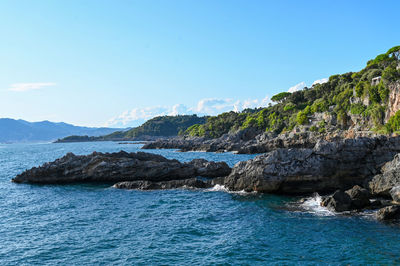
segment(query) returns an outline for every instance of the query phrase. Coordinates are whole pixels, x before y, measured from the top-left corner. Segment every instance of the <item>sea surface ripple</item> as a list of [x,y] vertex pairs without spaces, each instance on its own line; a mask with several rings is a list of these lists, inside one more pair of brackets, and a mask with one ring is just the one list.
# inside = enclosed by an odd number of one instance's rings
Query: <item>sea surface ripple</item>
[[[254,265],[270,263],[277,264],[330,264],[334,265],[349,264],[400,264],[400,228],[378,222],[367,216],[321,215],[311,199],[303,211],[293,211],[289,206],[297,202],[299,198],[269,195],[238,193],[228,193],[222,188],[203,190],[181,190],[151,191],[119,190],[106,185],[81,184],[77,185],[32,185],[11,183],[10,179],[24,170],[58,158],[71,151],[77,154],[88,154],[94,151],[113,152],[124,150],[129,152],[138,151],[141,144],[119,144],[111,142],[49,144],[9,144],[0,146],[0,265],[36,264],[41,265],[91,265],[95,264],[134,265],[186,265],[235,264]],[[237,155],[229,153],[179,152],[172,150],[146,150],[185,162],[195,158],[226,162],[231,165],[254,157],[254,155]]]

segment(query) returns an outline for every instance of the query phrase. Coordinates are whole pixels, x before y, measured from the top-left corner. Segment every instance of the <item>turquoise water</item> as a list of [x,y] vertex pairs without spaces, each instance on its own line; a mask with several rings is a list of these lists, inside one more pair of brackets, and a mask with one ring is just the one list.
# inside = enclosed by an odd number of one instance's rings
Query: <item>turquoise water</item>
[[[10,182],[11,178],[25,169],[53,160],[68,152],[87,154],[93,151],[112,152],[122,150],[137,151],[141,145],[121,145],[110,142],[93,143],[47,144],[22,144],[0,145],[0,265],[38,264],[42,265],[105,264],[143,265],[156,264],[200,265],[219,264],[241,264],[250,265],[271,263],[280,264],[400,264],[400,227],[378,223],[369,216],[340,216],[319,212],[318,208],[302,209],[297,207],[298,198],[253,194],[236,194],[213,190],[128,191],[115,189],[104,185],[68,185],[64,186],[15,184]],[[226,161],[231,165],[241,160],[246,160],[254,156],[250,155],[219,154],[194,152],[190,153],[181,153],[170,150],[150,151],[183,161],[201,157],[209,160]]]

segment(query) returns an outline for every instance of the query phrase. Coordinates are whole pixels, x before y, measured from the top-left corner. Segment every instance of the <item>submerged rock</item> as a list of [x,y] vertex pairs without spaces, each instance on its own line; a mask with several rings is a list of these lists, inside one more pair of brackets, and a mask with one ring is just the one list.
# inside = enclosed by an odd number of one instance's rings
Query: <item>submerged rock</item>
[[231,169],[223,162],[209,162],[205,160],[197,160],[187,163],[182,163],[176,160],[170,160],[159,155],[141,152],[135,153],[129,153],[122,151],[117,153],[101,153],[95,152],[89,155],[77,156],[71,153],[69,153],[63,157],[52,162],[25,171],[15,177],[12,181],[18,183],[67,183],[90,182],[114,182],[143,180],[155,182],[193,178],[200,175],[207,177],[212,177],[220,175],[228,175]]
[[394,155],[400,152],[400,138],[391,138],[382,137],[378,138],[367,138],[347,139],[333,142],[319,141],[313,149],[296,148],[290,149],[280,149],[258,156],[251,160],[236,164],[232,170],[231,174],[220,183],[231,190],[255,191],[271,193],[298,194],[333,191],[339,189],[348,189],[355,185],[361,185],[368,179],[379,173],[381,166],[385,163],[393,159]]

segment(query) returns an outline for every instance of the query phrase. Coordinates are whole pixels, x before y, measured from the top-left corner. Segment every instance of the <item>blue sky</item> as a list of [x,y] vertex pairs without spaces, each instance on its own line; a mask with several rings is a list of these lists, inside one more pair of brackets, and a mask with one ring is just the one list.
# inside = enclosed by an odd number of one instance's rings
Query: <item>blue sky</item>
[[13,1],[1,0],[0,5],[0,117],[20,118],[31,121],[48,120],[91,126],[134,126],[155,115],[186,113],[215,114],[224,111],[266,105],[270,96],[303,82],[309,86],[316,80],[328,77],[333,74],[359,70],[365,66],[366,61],[400,43],[400,29],[398,21],[399,1],[224,1],[196,1],[192,0],[178,1],[117,1],[84,0],[76,1]]

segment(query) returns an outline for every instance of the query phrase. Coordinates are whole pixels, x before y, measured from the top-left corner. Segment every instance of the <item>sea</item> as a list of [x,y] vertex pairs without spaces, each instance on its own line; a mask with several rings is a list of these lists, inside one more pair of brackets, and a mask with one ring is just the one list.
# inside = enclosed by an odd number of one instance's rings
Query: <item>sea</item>
[[[36,185],[11,183],[11,179],[26,169],[54,160],[70,152],[81,155],[94,152],[140,151],[142,144],[134,144],[112,142],[0,144],[0,265],[271,265],[343,265],[400,264],[400,226],[376,221],[372,212],[353,215],[333,213],[319,206],[320,195],[311,195],[305,200],[295,197],[229,191],[222,186],[206,189],[183,189],[144,191],[116,189],[107,184]],[[175,150],[145,150],[184,162],[199,158],[215,161],[225,161],[231,166],[240,161],[251,159],[256,155],[240,155],[231,153],[179,152]]]

